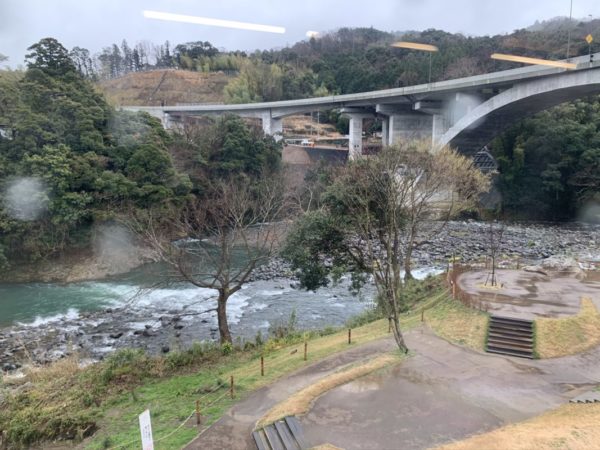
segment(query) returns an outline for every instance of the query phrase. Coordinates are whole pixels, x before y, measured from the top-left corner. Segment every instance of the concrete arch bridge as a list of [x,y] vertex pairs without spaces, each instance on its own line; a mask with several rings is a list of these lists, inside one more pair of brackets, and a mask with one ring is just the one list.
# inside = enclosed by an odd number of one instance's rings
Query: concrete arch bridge
[[572,70],[543,66],[530,66],[480,75],[419,85],[359,93],[293,100],[246,104],[216,105],[188,105],[153,107],[122,107],[128,110],[143,110],[161,119],[165,127],[172,127],[186,117],[195,116],[230,114],[261,119],[264,132],[280,138],[282,131],[282,119],[287,116],[322,110],[339,109],[350,118],[349,158],[362,154],[363,146],[362,141],[363,119],[379,117],[383,124],[382,140],[385,146],[401,139],[431,139],[433,147],[449,144],[465,154],[475,154],[506,128],[527,116],[567,101],[595,94],[600,94],[600,52],[594,55],[571,58],[570,62],[578,65]]

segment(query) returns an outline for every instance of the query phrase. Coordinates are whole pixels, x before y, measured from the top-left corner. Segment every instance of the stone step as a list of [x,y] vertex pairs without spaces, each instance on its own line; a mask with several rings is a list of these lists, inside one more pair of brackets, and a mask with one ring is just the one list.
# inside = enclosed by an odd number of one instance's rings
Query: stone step
[[514,342],[514,341],[508,339],[496,338],[488,338],[488,347],[503,347],[519,349],[532,352],[533,350],[533,344],[531,343]]
[[496,337],[499,338],[505,338],[512,339],[516,341],[524,342],[533,343],[533,337],[532,335],[517,333],[511,333],[499,331],[491,330],[488,333],[488,338]]
[[253,432],[252,435],[258,450],[302,450],[311,448],[304,436],[300,422],[293,416],[289,416],[284,418]]
[[511,350],[510,349],[496,348],[487,348],[486,352],[491,353],[512,356],[530,359],[533,359],[533,355],[524,352]]
[[533,339],[533,331],[528,332],[522,331],[509,330],[490,327],[488,333],[493,333],[497,335],[502,335],[511,336],[517,338],[529,339]]
[[520,324],[527,325],[531,326],[533,322],[530,320],[513,318],[507,317],[495,316],[491,316],[490,319],[491,322],[504,323]]
[[591,391],[584,393],[570,400],[571,403],[600,403],[600,391]]
[[533,332],[533,328],[531,326],[517,325],[490,322],[489,327],[491,329],[512,331],[516,332],[531,333]]

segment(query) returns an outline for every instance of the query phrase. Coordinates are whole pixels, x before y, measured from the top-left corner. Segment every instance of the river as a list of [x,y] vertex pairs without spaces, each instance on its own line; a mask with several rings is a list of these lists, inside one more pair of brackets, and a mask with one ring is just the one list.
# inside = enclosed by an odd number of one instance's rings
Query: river
[[[198,314],[214,306],[214,292],[184,284],[176,284],[149,289],[160,277],[165,268],[159,264],[150,264],[124,275],[103,280],[65,284],[30,283],[24,284],[0,284],[0,365],[21,360],[25,357],[41,362],[59,358],[76,348],[81,355],[98,359],[117,348],[138,347],[154,352],[186,346],[194,341],[218,339],[215,313]],[[294,310],[301,330],[343,325],[348,318],[359,313],[372,304],[374,289],[368,285],[359,297],[349,293],[347,281],[312,292],[294,288],[292,279],[268,279],[249,283],[228,301],[228,316],[233,336],[252,340],[259,331],[264,336],[273,325],[286,322]],[[600,256],[598,227],[583,225],[562,226],[543,224],[509,225],[505,231],[500,253],[508,261],[533,261],[555,254],[569,255],[595,259]],[[444,231],[427,237],[427,241],[414,254],[416,265],[423,268],[441,267],[450,256],[457,255],[464,261],[479,259],[486,251],[486,225],[475,222],[450,222]],[[422,276],[430,271],[426,269],[415,272]]]
[[[151,264],[135,270],[125,275],[104,280],[66,284],[36,283],[0,285],[0,331],[0,363],[11,363],[26,356],[41,362],[60,358],[76,347],[83,356],[98,359],[117,348],[139,347],[155,353],[166,349],[183,348],[195,341],[218,339],[216,313],[201,313],[215,306],[215,291],[196,287],[183,283],[147,288],[156,282],[158,272],[164,269],[160,264]],[[228,319],[233,336],[252,341],[259,332],[264,338],[272,326],[287,323],[294,310],[298,329],[307,330],[342,325],[351,317],[373,305],[374,287],[369,285],[357,296],[350,294],[347,281],[312,292],[293,287],[293,281],[285,278],[250,282],[228,300]],[[417,276],[424,276],[431,271],[417,271]]]

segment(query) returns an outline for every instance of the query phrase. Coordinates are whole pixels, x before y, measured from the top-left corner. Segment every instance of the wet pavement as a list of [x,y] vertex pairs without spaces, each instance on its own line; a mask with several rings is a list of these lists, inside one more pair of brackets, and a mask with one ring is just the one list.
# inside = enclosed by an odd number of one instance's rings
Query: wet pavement
[[296,372],[289,376],[255,392],[247,398],[234,406],[220,419],[191,442],[183,448],[202,450],[211,449],[220,450],[224,449],[233,450],[251,449],[256,450],[256,446],[251,436],[257,421],[275,405],[286,399],[292,394],[345,367],[363,360],[394,350],[395,342],[391,339],[385,339],[358,346],[344,352],[333,355]]
[[520,421],[556,407],[589,388],[600,380],[599,349],[592,354],[545,361],[527,361],[513,358],[483,354],[450,344],[424,329],[407,334],[407,345],[417,354],[387,373],[370,375],[332,390],[317,400],[309,413],[301,419],[306,436],[314,445],[327,442],[345,449],[425,449],[487,431],[508,423]]
[[[405,334],[407,343],[414,355],[395,367],[336,388],[316,400],[308,414],[300,418],[306,435],[313,445],[329,443],[345,449],[424,449],[531,417],[562,404],[600,382],[600,348],[578,355],[549,360],[533,361],[480,353],[448,343],[424,327]],[[273,406],[291,394],[351,362],[394,349],[392,339],[384,339],[331,357],[255,393],[237,405],[186,448],[193,449],[255,449],[250,434],[257,420]]]
[[582,297],[590,298],[600,310],[600,281],[591,276],[581,280],[573,274],[563,273],[550,273],[546,275],[518,270],[497,270],[497,281],[501,288],[493,288],[485,286],[489,271],[482,270],[463,273],[458,279],[458,284],[462,290],[481,299],[488,311],[495,315],[532,320],[539,317],[563,317],[575,315],[579,312]]

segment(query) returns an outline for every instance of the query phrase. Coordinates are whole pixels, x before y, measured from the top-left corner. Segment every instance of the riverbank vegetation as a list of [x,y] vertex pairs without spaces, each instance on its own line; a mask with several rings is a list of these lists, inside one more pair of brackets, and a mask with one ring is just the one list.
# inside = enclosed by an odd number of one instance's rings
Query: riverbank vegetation
[[[254,342],[219,345],[197,343],[180,351],[174,351],[165,356],[153,357],[136,350],[122,350],[93,365],[82,367],[76,358],[62,360],[50,366],[30,369],[25,378],[3,382],[0,399],[0,430],[5,430],[10,446],[27,447],[39,442],[58,440],[79,441],[83,439],[90,448],[137,448],[139,435],[137,415],[146,408],[151,409],[155,441],[161,439],[161,448],[179,448],[196,435],[198,429],[185,426],[163,440],[193,412],[196,399],[201,399],[204,428],[221,416],[235,401],[289,373],[319,359],[348,348],[346,330],[327,329],[320,332],[304,332],[293,327],[265,343],[259,338]],[[422,294],[413,308],[399,316],[403,329],[407,330],[421,324],[420,309],[430,307],[432,312],[441,305],[440,296],[446,295],[440,287],[441,278],[426,280],[416,292]],[[369,322],[352,329],[352,342],[359,345],[389,336],[389,321],[376,314],[368,314]],[[229,377],[234,376],[236,399],[229,399]],[[260,355],[265,358],[265,376],[260,376]],[[303,344],[307,341],[307,363],[303,357]]]

